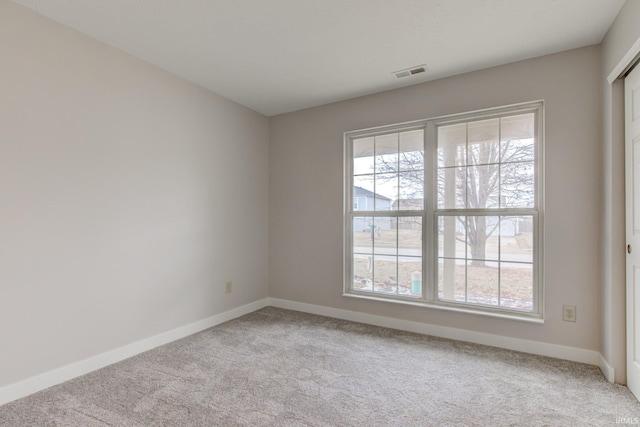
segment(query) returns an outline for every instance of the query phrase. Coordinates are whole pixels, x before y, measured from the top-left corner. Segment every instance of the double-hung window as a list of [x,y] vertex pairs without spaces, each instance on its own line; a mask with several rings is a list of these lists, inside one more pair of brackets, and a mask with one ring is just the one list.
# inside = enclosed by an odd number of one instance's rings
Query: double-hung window
[[345,295],[356,296],[530,318],[542,318],[542,186],[543,111],[541,101],[477,112],[345,133]]

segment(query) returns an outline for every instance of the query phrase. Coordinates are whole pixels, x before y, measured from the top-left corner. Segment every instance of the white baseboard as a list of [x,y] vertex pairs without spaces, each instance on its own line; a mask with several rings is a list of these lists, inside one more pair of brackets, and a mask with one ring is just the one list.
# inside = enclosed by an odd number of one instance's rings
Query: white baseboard
[[0,388],[0,405],[4,404],[17,399],[99,369],[157,347],[193,334],[268,306],[269,299],[265,298],[187,325],[106,352],[27,379],[4,387]]
[[614,370],[599,352],[571,347],[528,340],[429,324],[310,304],[274,298],[266,298],[160,334],[33,377],[4,387],[0,388],[0,405],[4,404],[55,385],[99,369],[157,347],[193,334],[268,306],[272,306],[400,330],[496,347],[579,362],[599,366],[608,381],[614,382]]
[[[417,322],[322,306],[274,298],[269,298],[270,305],[276,307],[331,317],[394,329],[445,338],[475,343],[533,354],[546,356],[600,366],[602,357],[599,352],[566,346],[503,336]],[[609,378],[608,373],[604,374]]]
[[599,355],[599,361],[598,365],[605,377],[610,383],[615,383],[615,371],[614,369],[606,360],[600,353]]

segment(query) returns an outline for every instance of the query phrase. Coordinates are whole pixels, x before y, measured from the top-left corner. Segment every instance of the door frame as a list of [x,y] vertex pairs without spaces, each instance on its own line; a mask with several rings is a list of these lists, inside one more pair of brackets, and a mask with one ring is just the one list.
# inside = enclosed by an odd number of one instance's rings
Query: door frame
[[637,92],[640,88],[640,68],[637,61],[630,66],[625,74],[624,86],[625,144],[625,233],[627,253],[625,262],[626,324],[626,382],[628,387],[634,394],[636,398],[640,397],[640,365],[638,365],[638,347],[640,343],[639,329],[640,305],[638,301],[638,286],[640,286],[637,275],[640,264],[639,252],[640,246],[640,224],[638,224],[638,212],[640,204],[640,195],[637,187],[640,164],[638,158],[638,138],[640,134],[640,117],[635,109],[637,97]]
[[603,272],[603,297],[601,337],[600,351],[601,355],[599,366],[609,382],[614,383],[626,384],[626,247],[626,220],[625,167],[624,88],[624,78],[631,67],[640,57],[640,38],[638,38],[609,74],[605,83],[604,113],[609,117],[604,124],[603,140],[605,153],[604,177],[606,189],[609,193],[604,194],[605,202],[612,205],[607,207],[603,232],[604,241],[603,256],[604,261]]
[[[626,251],[627,239],[626,216],[627,205],[625,185],[626,179],[626,130],[624,125],[625,107],[624,78],[640,59],[640,38],[638,38],[610,73],[607,78],[610,88],[611,100],[610,110],[604,112],[610,114],[610,128],[605,130],[611,132],[605,135],[605,142],[615,146],[620,144],[623,154],[622,165],[625,170],[620,184],[613,175],[610,190],[614,192],[620,190],[622,194],[622,211],[625,219],[621,225],[622,242],[613,235],[612,240],[612,245],[605,262],[608,260],[610,269],[616,269],[621,263],[624,267],[621,275],[624,288],[618,294],[615,290],[617,283],[611,283],[612,293],[608,307],[603,307],[605,312],[608,309],[612,314],[618,306],[624,307],[624,318],[621,325],[613,318],[604,324],[602,330],[610,336],[610,346],[608,354],[609,360],[602,353],[600,367],[610,383],[616,382],[626,384],[627,380],[626,370],[627,366],[627,335],[626,331],[627,319],[626,309],[627,281],[627,255]],[[621,339],[614,336],[616,329],[622,326],[623,330]],[[612,155],[608,166],[615,170],[616,160]],[[611,230],[614,234],[618,231],[615,226],[615,218],[612,218]],[[612,364],[622,371],[616,378],[615,370]],[[615,357],[612,353],[620,351],[622,357]],[[620,294],[622,301],[616,298]],[[624,247],[618,248],[618,243]],[[605,282],[611,277],[605,277]]]

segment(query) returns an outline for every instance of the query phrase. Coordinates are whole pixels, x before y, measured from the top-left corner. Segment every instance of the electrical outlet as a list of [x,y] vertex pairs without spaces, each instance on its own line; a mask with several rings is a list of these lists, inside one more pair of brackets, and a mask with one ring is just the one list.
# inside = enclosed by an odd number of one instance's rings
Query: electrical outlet
[[232,281],[227,281],[225,284],[225,293],[228,294],[232,292],[233,288],[233,286]]
[[576,307],[571,305],[563,305],[563,321],[574,322],[576,322]]

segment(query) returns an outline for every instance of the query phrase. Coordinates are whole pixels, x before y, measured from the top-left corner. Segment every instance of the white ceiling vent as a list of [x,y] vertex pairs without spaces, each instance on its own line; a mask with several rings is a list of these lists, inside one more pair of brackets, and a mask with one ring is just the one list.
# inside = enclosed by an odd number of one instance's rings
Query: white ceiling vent
[[402,78],[422,73],[424,73],[428,71],[428,69],[425,64],[420,65],[409,68],[393,72],[392,74],[393,74],[398,78]]

